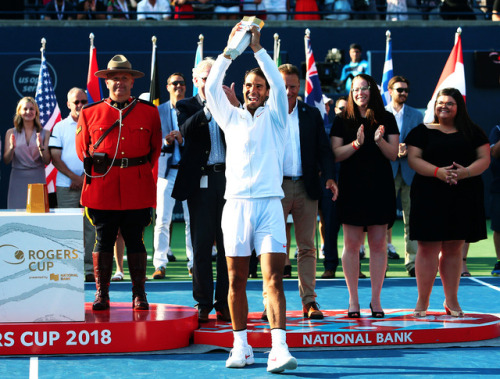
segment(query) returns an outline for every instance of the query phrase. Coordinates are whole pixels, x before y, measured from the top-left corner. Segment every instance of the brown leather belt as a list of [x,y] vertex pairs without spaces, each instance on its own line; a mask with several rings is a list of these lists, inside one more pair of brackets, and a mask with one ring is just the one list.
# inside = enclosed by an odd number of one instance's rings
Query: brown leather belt
[[210,165],[209,165],[202,167],[202,171],[207,172],[221,172],[225,171],[226,166],[225,163],[216,163],[218,164]]
[[108,161],[108,165],[112,165],[110,164],[113,163],[112,166],[117,166],[121,168],[125,168],[135,166],[142,165],[148,162],[149,161],[148,156],[144,156],[140,157],[130,158],[115,159],[114,162],[108,158],[109,162]]

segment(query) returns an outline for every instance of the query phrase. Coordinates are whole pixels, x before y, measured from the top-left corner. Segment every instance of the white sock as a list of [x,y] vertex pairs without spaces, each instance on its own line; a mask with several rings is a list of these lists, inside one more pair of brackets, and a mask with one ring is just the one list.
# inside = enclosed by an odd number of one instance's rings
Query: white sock
[[279,347],[283,345],[287,346],[286,345],[286,331],[283,329],[275,328],[271,330],[272,344],[272,348]]
[[233,331],[234,340],[233,345],[233,347],[243,347],[248,346],[247,337],[247,329],[243,329],[245,330]]

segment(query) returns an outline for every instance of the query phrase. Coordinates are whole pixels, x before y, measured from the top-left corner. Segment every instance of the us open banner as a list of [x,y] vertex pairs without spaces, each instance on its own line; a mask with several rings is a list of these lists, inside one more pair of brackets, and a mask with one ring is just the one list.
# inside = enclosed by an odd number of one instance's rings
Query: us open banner
[[43,322],[66,321],[84,321],[84,278],[83,255],[83,218],[81,209],[63,209],[47,213],[36,214],[17,211],[0,211],[0,288],[0,322]]

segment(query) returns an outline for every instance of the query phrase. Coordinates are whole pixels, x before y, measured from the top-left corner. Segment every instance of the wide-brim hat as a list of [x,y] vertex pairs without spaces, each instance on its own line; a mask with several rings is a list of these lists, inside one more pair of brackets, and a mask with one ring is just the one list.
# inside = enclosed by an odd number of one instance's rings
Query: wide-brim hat
[[108,75],[113,73],[120,72],[125,72],[130,74],[134,78],[140,78],[145,75],[144,73],[133,69],[131,64],[124,55],[116,55],[108,62],[107,70],[100,70],[94,73],[95,76],[101,78],[108,78]]

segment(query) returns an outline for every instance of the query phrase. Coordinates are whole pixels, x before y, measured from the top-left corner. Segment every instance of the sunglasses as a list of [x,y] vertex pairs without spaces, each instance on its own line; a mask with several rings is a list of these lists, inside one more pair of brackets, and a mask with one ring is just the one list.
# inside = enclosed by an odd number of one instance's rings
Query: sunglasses
[[81,103],[83,105],[87,104],[89,102],[86,100],[77,100],[72,103],[78,106]]
[[185,86],[185,81],[174,81],[170,83],[171,85],[175,86],[179,85],[181,86]]
[[407,88],[397,88],[395,89],[398,93],[402,94],[400,93],[406,92],[404,93],[409,93],[409,89]]
[[341,111],[345,109],[347,107],[343,106],[339,106],[341,107],[337,107],[337,109],[341,110]]

